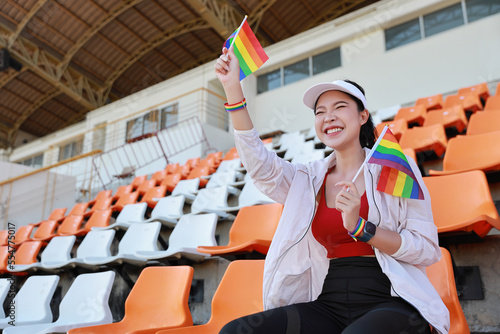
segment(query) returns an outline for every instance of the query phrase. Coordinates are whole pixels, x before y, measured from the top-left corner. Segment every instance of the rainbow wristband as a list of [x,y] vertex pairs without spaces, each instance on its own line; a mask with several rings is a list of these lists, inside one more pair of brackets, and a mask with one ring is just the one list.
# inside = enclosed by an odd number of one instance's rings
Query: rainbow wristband
[[232,112],[237,110],[244,109],[247,105],[245,97],[243,100],[237,103],[229,105],[227,102],[224,105],[225,108],[227,112]]
[[358,223],[353,232],[349,232],[348,230],[348,234],[356,241],[357,241],[357,237],[362,233],[366,224],[366,220],[362,219],[364,218],[359,217]]

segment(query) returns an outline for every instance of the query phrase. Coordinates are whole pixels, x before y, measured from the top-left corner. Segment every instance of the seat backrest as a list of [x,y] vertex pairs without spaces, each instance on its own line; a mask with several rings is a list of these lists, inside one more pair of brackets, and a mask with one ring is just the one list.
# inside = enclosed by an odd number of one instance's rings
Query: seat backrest
[[223,186],[227,186],[236,181],[236,171],[234,170],[227,170],[223,172],[217,172],[213,174],[212,175],[206,186],[207,188]]
[[118,200],[121,196],[132,192],[133,190],[133,189],[132,185],[125,185],[118,187],[118,188],[116,192],[113,196],[112,198],[115,200]]
[[499,112],[479,112],[474,114],[470,117],[469,122],[467,129],[467,135],[473,135],[480,134],[497,131],[500,131],[500,109]]
[[500,143],[500,130],[491,132],[469,136],[458,136],[450,139],[446,151],[443,161],[443,171],[463,171],[479,169],[484,171],[493,170],[497,170],[500,163],[500,145],[492,145],[492,143]]
[[42,266],[45,264],[65,262],[71,259],[71,252],[76,239],[77,238],[73,235],[69,236],[61,236],[52,238],[51,240],[43,251],[41,257],[41,262]]
[[161,186],[156,186],[152,188],[151,188],[146,192],[141,200],[141,202],[143,202],[147,203],[150,208],[154,208],[158,202],[153,199],[157,198],[161,198],[165,196],[167,191],[167,187],[165,186],[159,185]]
[[145,213],[147,209],[147,203],[144,202],[142,203],[131,204],[125,205],[119,214],[116,219],[116,223],[135,223],[144,221],[145,217]]
[[210,212],[211,209],[215,209],[219,207],[227,207],[228,189],[226,186],[218,186],[220,187],[204,188],[199,191],[196,197],[191,205],[191,213],[195,214],[203,212]]
[[37,257],[44,243],[40,241],[27,241],[22,243],[19,247],[15,253],[15,265],[25,265],[35,263],[37,262]]
[[[432,110],[427,113],[423,126],[429,126],[437,124],[443,124],[445,127],[450,125],[456,126],[458,131],[462,132],[467,125],[468,121],[464,110],[461,105],[457,105],[448,108]],[[457,126],[457,122],[461,122],[461,124]]]
[[76,258],[82,259],[86,258],[99,257],[110,257],[111,253],[110,249],[115,235],[115,230],[113,229],[108,230],[90,231],[84,238],[81,243],[78,247],[76,253]]
[[17,245],[22,243],[30,239],[31,234],[34,228],[34,226],[30,224],[28,225],[20,226],[16,232],[15,234],[14,243]]
[[53,318],[50,303],[59,281],[59,276],[56,275],[32,276],[27,279],[20,289],[15,298],[16,312],[16,325],[23,325],[39,323],[47,323],[52,322]]
[[77,324],[94,323],[112,323],[112,314],[108,302],[115,275],[114,271],[107,271],[96,273],[88,273],[77,276],[64,296],[59,307],[59,317],[56,323],[73,323]]
[[160,222],[152,222],[146,223],[133,224],[128,228],[120,242],[118,248],[118,255],[134,255],[138,251],[157,251],[158,249],[157,245],[158,237],[160,232],[161,224]]
[[152,175],[151,179],[156,180],[156,184],[158,185],[161,184],[161,183],[167,175],[167,170],[159,170],[161,171],[157,171]]
[[442,94],[438,94],[432,96],[420,98],[416,100],[415,105],[420,105],[425,106],[426,110],[437,109],[441,109],[443,101]]
[[239,244],[254,240],[266,240],[271,241],[280,220],[283,208],[283,205],[278,203],[272,203],[274,204],[257,205],[244,207],[240,209],[233,223],[229,232],[229,245],[233,244]]
[[456,288],[451,257],[449,251],[441,247],[442,257],[438,262],[426,268],[427,275],[432,284],[439,294],[442,300],[448,309],[450,314],[450,334],[468,334],[470,331],[464,314],[459,301]]
[[177,185],[181,180],[182,177],[180,173],[175,173],[171,174],[168,174],[163,180],[160,185],[165,186],[167,187],[167,191],[172,192]]
[[473,92],[477,94],[484,100],[486,100],[490,95],[488,84],[485,82],[482,83],[477,85],[466,87],[461,88],[458,90],[458,94],[461,95],[471,92]]
[[112,190],[102,190],[101,192],[100,190],[94,199],[94,201],[98,201],[104,198],[110,198],[112,194]]
[[[1,280],[0,278],[0,305],[4,305],[3,304],[8,293],[10,289],[12,282],[11,284],[12,281],[6,278],[2,278]],[[0,318],[4,318],[5,317],[5,313],[3,308],[4,307],[0,308]]]
[[192,179],[179,181],[175,188],[173,189],[172,194],[172,195],[176,195],[189,194],[193,194],[197,192],[199,188],[200,180],[199,178],[194,178]]
[[9,247],[7,246],[0,246],[0,273],[4,273],[7,272],[7,267],[9,256],[11,256],[9,252]]
[[97,199],[94,204],[91,208],[90,211],[94,212],[95,211],[101,210],[105,210],[109,208],[111,206],[112,202],[112,198],[110,197],[102,197],[98,199]]
[[299,163],[306,164],[313,161],[323,159],[325,156],[325,151],[321,149],[317,149],[310,153],[301,154],[294,156],[292,160],[291,159],[291,163],[295,164]]
[[415,106],[400,108],[394,118],[394,120],[399,120],[403,119],[408,123],[406,124],[415,123],[415,122],[422,126],[427,111],[424,105],[416,105]]
[[56,230],[58,226],[59,225],[57,221],[51,220],[47,220],[42,222],[41,223],[38,227],[33,235],[33,240],[42,240],[48,238],[55,235]]
[[[475,221],[479,218],[486,216],[499,221],[499,216],[492,198],[485,174],[481,171],[471,171],[462,173],[441,176],[423,177],[424,181],[430,193],[434,222],[438,228],[438,232],[447,232],[468,229],[470,230],[470,221]],[[492,228],[484,225],[483,229],[475,231],[480,236],[484,236]]]
[[239,159],[238,157],[230,160],[223,160],[217,169],[218,170],[214,173],[217,174],[223,172],[232,171],[241,168],[241,159]]
[[425,127],[414,127],[405,131],[402,135],[400,141],[401,148],[412,148],[417,152],[431,150],[435,152],[437,156],[441,156],[445,152],[448,141],[447,138],[446,133],[442,124],[437,124]]
[[126,205],[136,203],[139,196],[139,194],[136,190],[136,192],[134,192],[122,195],[114,205],[114,206],[120,210]]
[[137,193],[138,191],[140,195],[144,195],[148,190],[156,186],[156,180],[152,179],[148,180],[146,180],[141,183],[137,189]]
[[150,267],[143,269],[129,294],[125,303],[125,314],[123,321],[127,326],[128,331],[153,328],[189,326],[192,325],[192,319],[188,304],[189,295],[194,269],[189,266],[168,266],[166,267]]
[[8,240],[9,232],[8,230],[0,230],[0,246],[3,246],[8,244]]
[[82,225],[83,221],[83,216],[79,215],[70,215],[65,218],[57,230],[58,235],[69,235],[77,233],[80,229]]
[[155,207],[151,213],[151,218],[164,217],[173,217],[177,218],[183,215],[183,209],[185,201],[185,197],[182,195],[175,196],[171,195],[166,197],[160,198]]
[[193,214],[184,214],[174,228],[169,238],[168,247],[168,252],[184,248],[193,248],[195,249],[199,246],[216,246],[215,233],[218,218],[216,214],[212,213],[207,214],[201,214],[197,215]]
[[238,203],[240,207],[246,206],[250,206],[260,204],[267,204],[276,202],[267,196],[260,192],[255,185],[253,180],[249,179],[245,184],[238,198]]
[[79,203],[75,204],[67,216],[76,215],[84,215],[86,212],[89,206],[89,203],[87,202],[83,202],[85,203]]
[[201,166],[203,167],[196,167],[192,169],[187,178],[187,179],[200,178],[201,176],[205,176],[210,175],[210,168],[205,166]]
[[484,111],[500,111],[500,96],[498,91],[497,94],[494,96],[490,96],[487,100],[485,106]]
[[377,133],[380,134],[383,130],[386,124],[388,127],[397,139],[399,140],[403,132],[405,132],[408,128],[408,124],[406,120],[401,118],[402,119],[396,119],[392,121],[384,122],[379,123],[376,127]]
[[142,182],[143,183],[147,178],[147,175],[142,175],[134,178],[133,180],[130,184],[134,190],[138,188]]
[[228,161],[239,158],[239,156],[236,147],[232,147],[232,148],[228,150],[226,154],[224,155],[223,160],[224,161]]
[[89,231],[94,227],[105,227],[109,226],[110,219],[111,217],[112,211],[111,209],[107,209],[107,210],[96,211],[92,213],[92,214],[86,223],[85,222],[84,230],[88,232]]
[[52,211],[47,220],[55,220],[55,221],[59,220],[63,218],[67,209],[68,208],[57,208]]
[[236,260],[229,264],[212,300],[212,314],[209,323],[213,324],[219,330],[230,321],[243,316],[258,312],[263,311],[262,289],[263,281],[264,260]]

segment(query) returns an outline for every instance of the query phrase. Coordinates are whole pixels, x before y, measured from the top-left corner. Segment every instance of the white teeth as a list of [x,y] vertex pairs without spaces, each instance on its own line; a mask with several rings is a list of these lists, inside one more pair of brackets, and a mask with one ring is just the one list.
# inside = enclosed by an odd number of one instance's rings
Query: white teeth
[[334,133],[342,131],[342,128],[331,128],[333,129],[329,129],[325,132],[328,134]]

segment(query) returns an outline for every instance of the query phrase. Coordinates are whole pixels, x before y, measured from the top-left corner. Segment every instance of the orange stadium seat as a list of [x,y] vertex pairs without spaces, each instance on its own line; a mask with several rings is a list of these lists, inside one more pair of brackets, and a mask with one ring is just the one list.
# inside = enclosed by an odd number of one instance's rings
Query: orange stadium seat
[[458,95],[462,95],[471,92],[475,93],[479,96],[482,101],[486,101],[487,99],[490,95],[489,89],[487,83],[483,83],[469,87],[465,87],[458,90]]
[[13,242],[13,246],[15,247],[19,247],[23,242],[30,240],[31,235],[34,229],[34,225],[30,224],[28,225],[20,226],[16,232],[15,235]]
[[79,236],[87,234],[94,227],[100,227],[100,228],[109,226],[110,218],[111,218],[112,210],[110,209],[106,209],[108,210],[95,211],[90,217],[84,224],[83,228],[80,229],[75,232],[74,235]]
[[224,156],[223,160],[232,160],[240,157],[237,151],[236,147],[232,147]]
[[10,252],[9,254],[9,247],[7,246],[0,246],[0,274],[3,274],[7,272],[8,262],[9,258],[13,257],[12,256]]
[[[37,258],[40,251],[45,244],[44,242],[40,241],[27,241],[22,244],[19,247],[16,251],[14,255],[15,263],[14,267],[32,264],[38,262]],[[17,274],[21,274],[25,275],[26,273],[15,273]],[[10,272],[10,268],[8,268],[9,273]]]
[[8,240],[9,232],[8,230],[0,230],[0,246],[3,246],[8,244]]
[[167,186],[163,185],[164,186],[162,186],[162,185],[151,188],[145,193],[140,202],[146,202],[150,208],[154,208],[156,206],[157,200],[153,200],[156,198],[157,199],[164,197],[165,197],[167,190]]
[[424,122],[427,111],[424,106],[420,105],[418,105],[411,107],[400,108],[394,118],[394,120],[398,120],[402,119],[406,120],[407,124],[410,125],[415,124],[415,123],[421,126]]
[[[202,334],[213,333],[218,333],[226,323],[243,316],[263,311],[262,291],[263,279],[264,260],[237,260],[230,263],[212,299],[212,307],[211,318],[206,324],[161,331],[156,334],[191,334],[198,333]],[[149,332],[136,331],[128,334],[144,334]]]
[[189,164],[180,165],[176,163],[171,167],[169,167],[170,165],[167,166],[168,174],[173,174],[177,173],[181,175],[181,179],[186,179],[186,178],[189,174],[192,168],[191,167]]
[[496,96],[500,96],[500,82],[499,82],[496,87],[495,97]]
[[405,148],[407,149],[403,149],[403,153],[408,156],[412,158],[415,162],[418,162],[417,157],[415,152],[416,151],[410,148]]
[[207,157],[207,158],[200,160],[200,161],[197,167],[198,168],[208,167],[209,169],[209,173],[211,174],[215,172],[220,164],[220,160],[219,162],[216,162],[216,158],[212,157]]
[[223,159],[223,152],[221,151],[217,151],[219,152],[215,152],[208,154],[206,158],[208,159],[212,159],[212,157],[215,161],[216,166],[218,166]]
[[31,240],[38,241],[48,241],[54,237],[58,235],[56,231],[59,224],[57,221],[49,220],[45,220],[47,221],[42,221],[38,227],[37,228]]
[[455,280],[451,256],[448,250],[442,247],[441,246],[442,257],[438,262],[426,268],[427,275],[430,281],[439,294],[442,300],[448,309],[450,314],[450,327],[449,334],[469,334],[470,331],[458,297]]
[[165,168],[165,169],[167,172],[167,174],[171,174],[174,173],[179,166],[179,163],[170,163],[172,164],[168,164]]
[[434,221],[438,229],[438,233],[452,232],[457,231],[474,232],[481,238],[487,235],[493,226],[500,230],[500,219],[491,195],[487,180],[484,172],[475,170],[469,172],[440,176],[424,177],[424,181],[430,193]]
[[67,208],[58,208],[54,209],[47,219],[47,220],[62,221],[63,217],[64,218]]
[[103,190],[99,192],[98,193],[94,199],[88,202],[90,206],[91,205],[92,205],[97,201],[104,198],[108,198],[111,197],[112,193],[112,190]]
[[111,197],[99,197],[94,203],[90,209],[90,210],[85,213],[85,216],[89,216],[93,213],[97,211],[100,211],[109,209],[113,201]]
[[500,131],[496,131],[487,133],[468,136],[458,136],[449,140],[445,155],[443,161],[443,171],[433,170],[428,171],[430,175],[442,175],[466,171],[477,170],[482,170],[486,172],[500,170],[500,145],[495,144],[500,142]]
[[442,94],[438,94],[436,95],[417,99],[415,103],[416,107],[418,105],[422,105],[427,110],[437,109],[441,109],[442,107],[443,101]]
[[142,175],[134,178],[132,182],[130,184],[132,187],[134,191],[139,187],[141,183],[142,183],[147,180],[147,175]]
[[167,191],[171,193],[174,189],[177,184],[181,181],[182,177],[180,173],[175,173],[171,174],[168,174],[164,179],[160,185],[162,186],[166,186],[167,187]]
[[187,178],[188,180],[196,178],[200,178],[199,188],[203,188],[208,182],[208,179],[203,178],[202,176],[207,176],[211,174],[211,171],[209,167],[197,167],[193,169],[192,169]]
[[75,204],[66,217],[68,216],[75,215],[83,215],[87,212],[89,205],[89,203],[87,202],[82,202],[84,203],[79,203]]
[[489,97],[486,102],[485,106],[484,111],[500,111],[500,95],[497,94],[497,95]]
[[451,95],[446,98],[443,104],[443,108],[450,108],[456,106],[462,106],[465,111],[470,112],[475,112],[484,108],[478,94],[471,92],[462,95]]
[[409,148],[414,149],[416,153],[427,151],[432,151],[439,157],[445,152],[447,145],[447,139],[444,127],[440,124],[424,127],[416,127],[406,130],[401,137],[400,144],[402,148]]
[[112,197],[114,201],[118,200],[122,195],[128,194],[132,192],[133,190],[133,189],[132,185],[125,185],[118,187],[115,194]]
[[197,167],[200,161],[200,157],[195,157],[197,158],[192,158],[187,160],[184,166],[188,166],[190,170]]
[[445,129],[450,128],[455,128],[458,133],[462,133],[466,128],[468,123],[466,115],[463,106],[457,105],[452,107],[441,109],[432,110],[427,113],[423,126],[429,126],[437,124],[442,124]]
[[478,112],[471,116],[467,129],[467,135],[473,135],[486,133],[496,131],[500,131],[500,112]]
[[173,328],[193,325],[192,319],[188,304],[189,293],[194,270],[189,266],[169,266],[167,267],[150,267],[143,269],[125,301],[125,315],[121,321],[114,323],[88,327],[77,328],[69,330],[68,334],[130,333],[138,330],[142,333],[154,333],[161,329]]
[[156,186],[156,180],[152,179],[149,180],[146,180],[141,183],[138,187],[136,191],[138,192],[140,196],[142,196],[150,189]]
[[215,255],[224,255],[240,253],[246,253],[256,251],[262,254],[267,254],[270,245],[282,213],[283,208],[282,204],[275,203],[271,204],[244,207],[239,210],[229,232],[229,243],[225,246],[201,246],[196,249],[200,252]]
[[377,125],[376,128],[377,133],[380,134],[383,130],[386,124],[388,127],[397,139],[399,141],[403,132],[405,132],[408,128],[408,123],[406,119],[400,118],[395,120],[386,122],[382,122]]
[[83,219],[84,217],[80,215],[71,215],[66,217],[60,225],[57,230],[57,235],[61,236],[64,235],[73,235],[79,231],[83,223]]
[[114,205],[110,208],[114,211],[121,211],[125,205],[129,204],[133,204],[137,202],[139,196],[139,192],[136,191],[128,194],[122,195]]
[[161,183],[167,175],[168,173],[166,169],[165,170],[161,170],[156,172],[152,175],[151,179],[156,180],[156,185],[160,185]]

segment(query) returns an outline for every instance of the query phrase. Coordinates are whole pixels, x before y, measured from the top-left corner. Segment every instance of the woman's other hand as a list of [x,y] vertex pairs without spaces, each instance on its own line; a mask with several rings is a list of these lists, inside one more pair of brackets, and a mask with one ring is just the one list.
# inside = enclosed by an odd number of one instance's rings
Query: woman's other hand
[[337,183],[336,186],[343,186],[342,190],[337,194],[336,199],[335,207],[341,212],[344,226],[349,232],[353,232],[356,227],[359,217],[361,199],[358,191],[356,186],[353,182],[343,181]]

